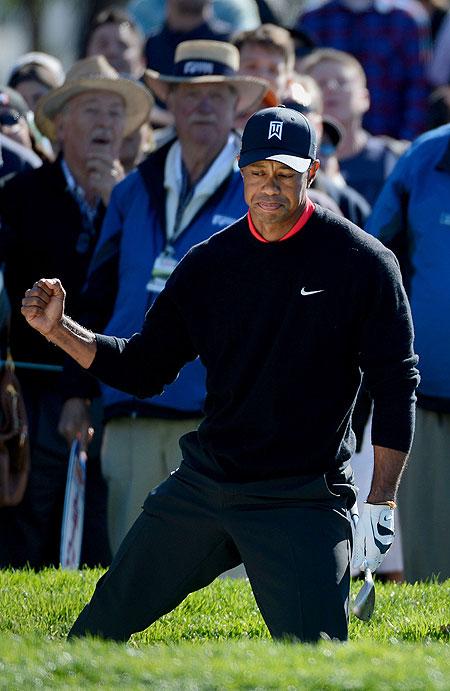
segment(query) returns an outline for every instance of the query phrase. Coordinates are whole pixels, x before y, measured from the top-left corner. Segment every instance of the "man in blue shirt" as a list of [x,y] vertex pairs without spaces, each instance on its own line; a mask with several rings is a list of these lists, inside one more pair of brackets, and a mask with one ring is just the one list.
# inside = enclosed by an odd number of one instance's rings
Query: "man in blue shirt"
[[367,230],[396,251],[401,262],[403,276],[409,295],[414,324],[416,349],[420,359],[421,382],[418,390],[417,417],[414,445],[399,497],[406,579],[411,582],[437,576],[442,579],[450,578],[450,546],[448,524],[450,473],[450,284],[449,262],[450,258],[450,124],[422,135],[400,159],[386,183],[368,221]]

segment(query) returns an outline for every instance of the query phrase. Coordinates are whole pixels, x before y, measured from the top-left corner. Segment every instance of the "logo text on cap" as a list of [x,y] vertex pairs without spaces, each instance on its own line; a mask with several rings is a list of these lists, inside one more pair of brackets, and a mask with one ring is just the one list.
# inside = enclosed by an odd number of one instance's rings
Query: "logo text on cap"
[[277,137],[280,141],[282,138],[282,134],[283,122],[281,121],[271,121],[269,126],[269,130],[268,139],[272,138],[273,137]]
[[213,74],[214,69],[214,65],[210,62],[200,61],[187,61],[184,66],[183,74],[188,74],[192,75],[199,74]]

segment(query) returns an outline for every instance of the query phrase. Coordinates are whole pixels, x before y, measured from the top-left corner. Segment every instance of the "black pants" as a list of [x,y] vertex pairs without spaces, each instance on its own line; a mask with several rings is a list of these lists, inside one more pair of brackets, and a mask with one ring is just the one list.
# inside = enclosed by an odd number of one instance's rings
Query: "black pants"
[[317,641],[323,632],[332,638],[347,639],[351,532],[345,509],[345,499],[331,492],[323,476],[306,485],[290,480],[249,483],[239,485],[213,482],[183,465],[148,495],[142,513],[125,538],[109,570],[99,581],[91,601],[81,613],[68,636],[95,635],[124,642],[133,633],[144,629],[164,614],[176,607],[188,594],[209,584],[222,572],[243,562],[261,613],[273,637],[294,637],[302,641]]

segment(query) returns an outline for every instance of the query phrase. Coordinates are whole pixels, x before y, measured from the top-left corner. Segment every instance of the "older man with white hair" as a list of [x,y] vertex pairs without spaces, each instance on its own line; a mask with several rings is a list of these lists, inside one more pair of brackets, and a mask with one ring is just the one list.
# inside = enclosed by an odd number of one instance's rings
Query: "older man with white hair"
[[[58,435],[56,427],[62,405],[60,386],[62,358],[50,345],[23,331],[23,324],[14,314],[24,289],[43,272],[63,273],[72,290],[71,313],[80,313],[80,294],[112,189],[123,174],[118,156],[122,138],[136,128],[148,117],[152,99],[145,87],[121,78],[105,59],[97,56],[74,63],[62,85],[50,91],[40,99],[36,113],[36,121],[40,131],[57,144],[60,154],[56,161],[17,175],[0,187],[0,255],[5,263],[5,285],[12,304],[11,347],[14,358],[23,364],[19,374],[29,415],[32,456],[30,480],[23,502],[7,512],[1,511],[0,564],[21,567],[27,563],[36,568],[59,562],[59,540],[67,461],[67,449],[63,438]],[[83,560],[93,564],[106,561],[106,549],[102,554],[100,526],[90,524],[90,502],[88,498],[85,536],[93,535],[94,541],[86,542]],[[93,485],[94,502],[101,506],[101,491]],[[95,472],[95,463],[89,466]]]
[[[243,215],[246,209],[241,178],[236,161],[241,138],[232,129],[237,113],[259,102],[268,86],[264,80],[238,75],[239,53],[235,47],[225,41],[183,41],[177,49],[173,74],[165,75],[149,70],[145,73],[147,83],[159,99],[166,103],[174,115],[176,129],[169,140],[149,157],[114,190],[97,250],[91,268],[86,293],[89,310],[84,323],[93,328],[128,337],[140,328],[145,314],[177,264],[193,245],[206,239]],[[203,414],[205,391],[205,372],[199,359],[185,366],[176,381],[160,395],[142,400],[109,387],[102,388],[106,423],[102,451],[102,468],[108,484],[110,541],[114,553],[139,512],[148,490],[158,484],[179,462],[178,438],[198,424]],[[90,423],[85,400],[94,394],[90,377],[86,383],[81,372],[75,371],[60,426],[70,440],[80,431],[85,435]]]

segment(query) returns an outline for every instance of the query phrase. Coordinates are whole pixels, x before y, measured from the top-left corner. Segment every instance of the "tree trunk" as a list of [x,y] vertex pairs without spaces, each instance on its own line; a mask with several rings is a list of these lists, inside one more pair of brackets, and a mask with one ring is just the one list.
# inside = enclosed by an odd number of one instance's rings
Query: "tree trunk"
[[30,34],[32,50],[43,50],[40,39],[41,12],[43,4],[41,0],[29,0],[25,5],[28,14],[30,25]]

